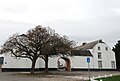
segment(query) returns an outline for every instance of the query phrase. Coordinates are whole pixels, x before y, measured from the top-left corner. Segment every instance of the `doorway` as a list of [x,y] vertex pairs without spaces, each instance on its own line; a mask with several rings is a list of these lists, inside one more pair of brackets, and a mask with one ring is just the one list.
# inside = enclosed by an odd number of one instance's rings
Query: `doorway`
[[64,71],[71,71],[71,64],[70,59],[69,59],[65,57],[62,57],[58,59],[58,71],[60,71],[60,69],[64,69]]

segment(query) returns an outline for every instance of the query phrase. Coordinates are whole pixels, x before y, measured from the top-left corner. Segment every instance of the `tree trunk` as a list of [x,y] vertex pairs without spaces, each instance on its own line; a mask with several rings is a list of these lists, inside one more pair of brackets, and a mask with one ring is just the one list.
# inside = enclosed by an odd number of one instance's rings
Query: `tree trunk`
[[48,55],[46,55],[45,58],[45,71],[43,72],[48,73]]
[[35,70],[36,59],[35,57],[32,61],[31,73],[32,74],[34,74]]

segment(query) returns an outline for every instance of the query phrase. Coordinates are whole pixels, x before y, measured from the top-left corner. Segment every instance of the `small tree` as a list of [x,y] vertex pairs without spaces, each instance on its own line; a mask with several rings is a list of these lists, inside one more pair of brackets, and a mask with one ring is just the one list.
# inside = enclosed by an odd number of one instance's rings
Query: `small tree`
[[117,69],[120,69],[120,39],[113,48],[114,53],[115,51],[116,61]]
[[4,53],[8,53],[8,52],[12,53],[15,57],[28,58],[32,61],[31,72],[33,74],[35,70],[35,67],[36,61],[39,57],[44,59],[45,63],[45,72],[48,72],[48,57],[51,56],[62,54],[63,55],[70,54],[69,52],[72,47],[73,43],[73,42],[68,40],[67,37],[64,36],[62,37],[53,30],[48,27],[49,28],[43,27],[39,25],[40,26],[36,26],[34,29],[28,30],[29,31],[25,34],[21,34],[23,35],[16,34],[9,38],[2,47],[2,48],[1,52]]

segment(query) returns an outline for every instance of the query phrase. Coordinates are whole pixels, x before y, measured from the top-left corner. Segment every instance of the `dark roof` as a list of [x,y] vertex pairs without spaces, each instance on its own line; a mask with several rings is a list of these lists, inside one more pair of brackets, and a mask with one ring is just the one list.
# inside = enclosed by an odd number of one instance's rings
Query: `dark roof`
[[90,42],[85,44],[84,42],[84,45],[79,46],[74,48],[75,49],[79,48],[80,49],[92,49],[96,44],[101,43],[105,43],[101,40],[97,40],[97,41]]
[[91,52],[88,50],[71,50],[71,54],[74,56],[92,56]]

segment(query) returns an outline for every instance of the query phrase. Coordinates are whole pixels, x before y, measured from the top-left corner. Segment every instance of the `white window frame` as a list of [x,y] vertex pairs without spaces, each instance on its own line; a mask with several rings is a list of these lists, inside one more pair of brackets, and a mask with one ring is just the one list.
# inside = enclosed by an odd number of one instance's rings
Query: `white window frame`
[[102,59],[102,53],[100,52],[98,52],[98,59]]
[[101,69],[103,68],[102,61],[98,61],[98,68]]
[[111,61],[111,68],[114,69],[115,69],[115,61]]

